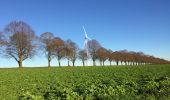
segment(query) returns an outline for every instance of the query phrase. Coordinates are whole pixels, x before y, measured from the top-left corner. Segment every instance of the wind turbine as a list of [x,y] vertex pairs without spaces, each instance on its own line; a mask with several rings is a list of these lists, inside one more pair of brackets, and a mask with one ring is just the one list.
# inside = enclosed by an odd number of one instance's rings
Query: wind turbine
[[88,41],[91,40],[88,36],[86,31],[84,27],[83,25],[83,27],[85,38],[84,44],[86,52],[86,53],[87,58],[86,63],[88,67]]

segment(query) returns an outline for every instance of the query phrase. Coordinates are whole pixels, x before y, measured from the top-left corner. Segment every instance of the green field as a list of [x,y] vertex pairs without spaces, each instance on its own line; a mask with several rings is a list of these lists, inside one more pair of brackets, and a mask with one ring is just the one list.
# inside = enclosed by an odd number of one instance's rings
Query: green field
[[170,65],[144,65],[142,66],[128,66],[96,67],[74,67],[52,68],[25,68],[21,71],[18,69],[0,69],[0,99],[11,100],[19,99],[22,100],[43,100],[41,99],[50,100],[54,100],[59,99],[66,100],[64,99],[71,100],[89,100],[93,99],[106,100],[112,100],[117,99],[128,100],[145,99],[152,100],[157,99],[166,100],[170,100]]

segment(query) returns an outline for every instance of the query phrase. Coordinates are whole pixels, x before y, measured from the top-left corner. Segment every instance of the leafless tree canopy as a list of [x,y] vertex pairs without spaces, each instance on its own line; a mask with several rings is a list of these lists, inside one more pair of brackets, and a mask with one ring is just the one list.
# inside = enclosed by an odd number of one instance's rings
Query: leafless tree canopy
[[85,50],[80,50],[78,56],[79,54],[79,60],[80,58],[83,64],[84,67],[85,65],[85,60],[87,60],[87,54]]
[[54,49],[54,42],[53,44],[54,35],[50,32],[46,32],[42,34],[41,33],[40,39],[42,43],[42,47],[44,48],[44,51],[47,57],[48,61],[48,67],[52,66],[50,65],[50,61],[51,62]]
[[78,48],[78,47],[75,42],[72,41],[70,44],[71,48],[70,49],[71,53],[70,57],[71,61],[73,64],[73,66],[75,66],[75,62],[77,58]]
[[109,57],[108,53],[107,49],[106,49],[103,47],[102,47],[98,49],[96,55],[97,55],[97,59],[99,59],[101,67],[103,65],[104,67],[104,62],[109,58],[108,55]]
[[58,63],[60,67],[61,65],[60,61],[63,57],[64,59],[65,54],[64,47],[64,42],[61,38],[57,37],[56,36],[53,40],[54,47],[54,51],[53,51],[55,56],[57,57]]
[[91,57],[93,61],[93,66],[96,66],[96,62],[95,62],[97,58],[97,51],[101,46],[98,41],[97,41],[93,39],[92,41],[91,39],[88,43],[88,47]]
[[5,30],[5,34],[8,34],[8,36],[5,41],[6,42],[5,45],[5,50],[6,56],[10,58],[14,58],[18,63],[19,64],[19,68],[22,68],[22,62],[28,58],[34,57],[33,56],[35,53],[35,48],[36,46],[34,41],[36,37],[33,30],[32,31],[31,27],[24,22],[20,21],[14,21],[9,24],[8,24],[4,30]]
[[68,66],[70,66],[69,60],[70,61],[71,60],[73,64],[74,67],[75,61],[77,57],[78,45],[77,47],[76,42],[75,44],[72,40],[68,39],[69,40],[65,41],[65,46],[64,47],[65,51],[65,55],[68,61]]
[[113,52],[110,48],[108,51],[108,59],[110,63],[110,67],[112,65],[112,61],[113,59],[112,54]]

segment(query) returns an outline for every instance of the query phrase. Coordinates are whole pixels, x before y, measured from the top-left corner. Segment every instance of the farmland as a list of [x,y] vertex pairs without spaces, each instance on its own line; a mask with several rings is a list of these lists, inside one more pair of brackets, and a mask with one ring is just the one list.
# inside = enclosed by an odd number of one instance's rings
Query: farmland
[[50,99],[48,100],[55,99],[63,100],[76,99],[82,100],[87,99],[89,100],[94,99],[106,100],[121,99],[150,99],[162,99],[166,100],[170,99],[170,65],[142,65],[138,66],[120,66],[88,67],[62,67],[58,68],[54,67],[50,68],[24,68],[22,71],[16,68],[6,69],[0,69],[0,99],[12,100],[18,99],[22,100],[29,99],[35,100]]

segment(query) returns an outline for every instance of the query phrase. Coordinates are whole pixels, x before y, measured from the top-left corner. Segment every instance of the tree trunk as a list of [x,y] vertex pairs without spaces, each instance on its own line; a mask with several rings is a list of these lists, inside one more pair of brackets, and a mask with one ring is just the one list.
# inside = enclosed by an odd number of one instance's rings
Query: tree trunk
[[85,66],[84,60],[82,60],[83,66]]
[[125,65],[127,65],[127,61],[125,61]]
[[22,65],[22,61],[18,61],[19,69],[22,69],[24,67]]
[[51,58],[52,57],[48,56],[48,67],[51,67],[50,62],[51,62]]
[[117,67],[119,65],[119,61],[116,61]]
[[135,62],[133,60],[132,65],[135,65]]
[[59,57],[58,60],[59,68],[61,66]]
[[111,67],[111,62],[112,62],[110,59],[110,65]]
[[73,68],[75,65],[75,61],[73,61]]
[[19,69],[22,69],[23,67],[22,63],[23,59],[23,56],[21,54],[19,57],[18,66],[19,64]]
[[103,62],[103,66],[105,66],[104,61]]
[[69,57],[68,60],[68,66],[70,66],[69,61]]
[[93,61],[93,66],[96,66],[96,63],[94,58]]
[[121,61],[121,65],[123,65],[123,61]]

